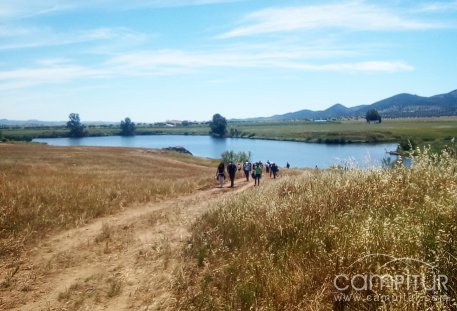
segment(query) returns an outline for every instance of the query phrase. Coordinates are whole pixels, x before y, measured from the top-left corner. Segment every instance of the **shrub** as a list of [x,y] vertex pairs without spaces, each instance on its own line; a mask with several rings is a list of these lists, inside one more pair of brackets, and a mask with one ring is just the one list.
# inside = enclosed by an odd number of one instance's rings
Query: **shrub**
[[250,160],[251,156],[250,151],[249,153],[243,152],[239,152],[237,153],[231,150],[229,151],[224,151],[221,155],[222,162],[224,162],[226,164],[230,162],[237,163],[243,163],[246,161]]

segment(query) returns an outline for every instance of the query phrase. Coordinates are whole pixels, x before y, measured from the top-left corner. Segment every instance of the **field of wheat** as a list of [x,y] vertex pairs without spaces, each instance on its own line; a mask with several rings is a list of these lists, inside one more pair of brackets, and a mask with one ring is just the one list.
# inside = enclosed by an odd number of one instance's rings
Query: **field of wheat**
[[213,183],[213,162],[179,154],[141,149],[81,147],[55,147],[33,144],[0,144],[0,258],[9,258],[19,254],[26,244],[55,231],[82,225],[94,218],[104,215],[111,214],[139,203],[157,201],[179,195],[191,193],[198,189],[207,188]]
[[[430,155],[426,149],[416,157],[411,168],[397,166],[390,169],[306,171],[299,176],[284,177],[278,182],[255,188],[222,202],[213,211],[209,212],[194,225],[192,237],[186,250],[187,266],[179,276],[175,287],[181,310],[454,310],[457,296],[457,159],[445,151],[441,156]],[[407,277],[413,275],[421,282],[415,289],[410,283],[392,284],[382,287],[379,282],[364,287],[364,275],[378,275]],[[429,275],[446,276],[446,285],[431,289]],[[346,301],[337,300],[343,293],[352,299]],[[344,274],[344,279],[335,277]]]

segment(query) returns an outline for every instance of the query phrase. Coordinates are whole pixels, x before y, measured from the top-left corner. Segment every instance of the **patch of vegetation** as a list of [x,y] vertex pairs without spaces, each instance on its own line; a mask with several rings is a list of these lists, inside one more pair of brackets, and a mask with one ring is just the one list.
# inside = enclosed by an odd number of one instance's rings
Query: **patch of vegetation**
[[123,136],[131,136],[135,135],[136,127],[135,123],[131,121],[131,119],[127,117],[128,118],[126,118],[120,122],[120,128],[121,130],[120,135]]
[[[381,124],[369,124],[363,120],[338,120],[321,123],[310,121],[268,121],[246,122],[228,122],[229,131],[225,127],[224,134],[232,137],[259,138],[308,142],[313,143],[335,143],[364,143],[387,142],[399,143],[401,139],[410,138],[415,140],[419,146],[431,145],[438,150],[442,148],[457,133],[457,122],[455,117],[442,117],[438,118],[408,119],[383,119]],[[164,124],[136,124],[135,135],[162,135],[166,134],[177,135],[208,135],[211,131],[210,124],[204,123],[193,123],[187,122],[181,125],[171,126]],[[63,127],[41,127],[29,128],[15,127],[2,129],[4,138],[11,140],[25,140],[29,141],[36,138],[68,137],[68,131]],[[100,136],[119,135],[119,125],[107,125],[91,126],[85,129],[85,136]]]
[[69,136],[77,138],[78,137],[82,137],[86,135],[85,130],[85,126],[81,123],[80,119],[79,114],[75,113],[71,113],[69,116],[69,120],[66,125],[66,126],[69,130]]
[[[207,177],[213,175],[214,161],[204,160],[180,154],[124,148],[57,147],[35,144],[0,144],[0,232],[0,258],[13,258],[23,249],[23,245],[52,231],[81,225],[94,218],[113,213],[136,203],[155,201],[183,194],[188,194],[211,185],[213,181]],[[105,226],[99,238],[102,241],[109,239],[110,228]]]
[[251,153],[241,152],[236,153],[232,150],[227,150],[229,151],[224,151],[221,155],[222,163],[223,161],[226,165],[227,164],[231,162],[236,163],[243,163],[251,159]]
[[366,116],[366,121],[370,123],[370,122],[374,122],[381,123],[382,121],[381,115],[379,113],[376,109],[371,109],[367,111]]
[[227,128],[227,122],[226,118],[225,118],[219,114],[214,114],[212,120],[209,125],[210,127],[210,133],[215,136],[222,137],[226,136]]
[[[395,164],[391,169],[306,171],[298,176],[284,177],[279,181],[249,190],[219,204],[217,208],[204,215],[193,227],[190,248],[185,251],[187,266],[183,277],[176,286],[180,309],[189,310],[382,310],[452,310],[457,298],[457,228],[455,221],[457,214],[457,160],[455,156],[455,145],[449,147],[439,155],[429,150],[417,150],[411,169]],[[431,272],[447,276],[447,287],[436,288],[434,292],[421,287],[414,289],[404,286],[398,289],[391,287],[357,290],[349,286],[343,291],[337,291],[335,277],[340,274],[353,277],[359,274],[382,275],[411,275],[428,276]],[[379,294],[417,298],[382,302],[362,299]],[[352,295],[363,300],[336,301],[337,294]],[[449,303],[428,299],[434,295],[446,295],[451,298]],[[429,263],[433,268],[420,262]]]

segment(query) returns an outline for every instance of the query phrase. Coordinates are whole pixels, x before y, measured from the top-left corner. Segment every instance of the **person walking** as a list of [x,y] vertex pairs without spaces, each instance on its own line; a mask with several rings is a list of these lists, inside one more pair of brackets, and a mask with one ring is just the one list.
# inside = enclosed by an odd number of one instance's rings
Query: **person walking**
[[260,163],[256,163],[255,168],[254,166],[254,171],[255,187],[256,185],[258,186],[260,185],[260,181],[262,173],[262,165],[261,167]]
[[249,181],[249,177],[251,170],[251,163],[248,161],[247,160],[244,164],[243,169],[246,179],[246,181]]
[[290,167],[290,165],[288,161],[286,165],[287,169],[291,168]]
[[229,187],[233,188],[234,186],[234,182],[237,169],[236,165],[231,161],[230,162],[227,168],[227,169],[229,176],[231,184],[231,186]]
[[279,169],[277,165],[273,162],[271,165],[271,172],[273,176],[274,179],[276,179],[277,173]]
[[224,183],[225,177],[225,166],[223,162],[221,162],[218,167],[216,173],[216,178],[219,184],[219,187],[222,188]]

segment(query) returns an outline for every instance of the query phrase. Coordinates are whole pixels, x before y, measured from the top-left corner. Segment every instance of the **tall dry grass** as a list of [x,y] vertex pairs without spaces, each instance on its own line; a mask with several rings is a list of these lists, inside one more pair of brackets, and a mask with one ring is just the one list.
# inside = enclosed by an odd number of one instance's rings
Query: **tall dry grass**
[[[457,160],[445,152],[439,157],[421,153],[415,160],[411,169],[397,167],[386,170],[334,170],[307,172],[256,188],[220,203],[216,209],[206,214],[195,224],[189,248],[185,253],[188,264],[178,279],[176,289],[180,310],[451,310],[456,298],[457,280]],[[418,275],[426,277],[431,271],[449,277],[448,288],[433,293],[422,288],[392,287],[380,288],[375,286],[367,290],[355,291],[352,286],[340,293],[333,284],[337,275],[344,274],[351,278],[358,274]],[[439,295],[450,295],[453,301],[449,304],[426,300]],[[387,297],[382,301],[354,301],[357,297],[362,299],[381,294]],[[338,294],[353,295],[350,302],[336,302]],[[411,300],[387,301],[389,297],[415,297]],[[358,289],[364,283],[359,278],[355,283]],[[429,263],[433,269],[417,260]]]
[[112,213],[133,205],[139,203],[159,200],[193,192],[198,189],[208,187],[213,181],[213,171],[212,162],[178,154],[127,148],[55,147],[27,144],[0,144],[0,257],[18,254],[24,244],[49,232],[57,230],[81,225],[96,217]]

